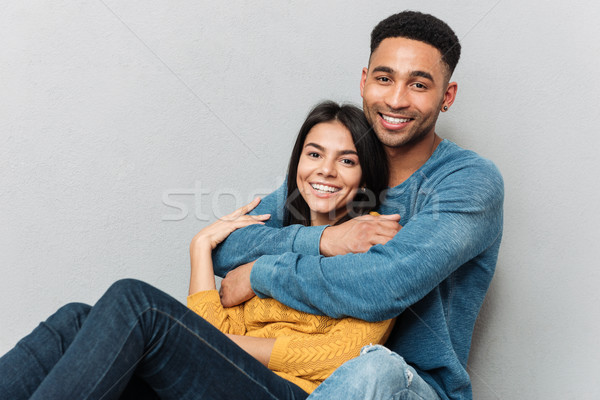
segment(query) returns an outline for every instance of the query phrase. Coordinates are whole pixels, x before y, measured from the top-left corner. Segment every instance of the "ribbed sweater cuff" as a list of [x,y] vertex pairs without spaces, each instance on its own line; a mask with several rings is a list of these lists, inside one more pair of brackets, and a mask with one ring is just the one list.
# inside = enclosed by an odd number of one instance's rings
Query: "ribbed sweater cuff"
[[205,302],[212,302],[216,301],[220,302],[220,298],[219,294],[217,290],[207,290],[203,291],[200,291],[188,296],[187,299],[187,307],[194,310],[194,307]]
[[291,337],[281,336],[277,337],[273,348],[271,354],[271,356],[269,361],[268,368],[273,371],[284,371],[285,364],[284,359]]
[[320,255],[319,247],[320,245],[320,240],[324,230],[329,225],[321,225],[323,226],[305,227],[301,227],[295,236],[292,248],[292,252],[307,255]]

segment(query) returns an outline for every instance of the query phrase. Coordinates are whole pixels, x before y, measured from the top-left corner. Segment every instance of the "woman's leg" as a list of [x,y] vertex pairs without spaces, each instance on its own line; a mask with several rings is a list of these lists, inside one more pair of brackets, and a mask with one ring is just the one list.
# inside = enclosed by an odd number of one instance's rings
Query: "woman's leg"
[[[28,335],[18,342],[16,346],[0,358],[0,399],[24,400],[29,399],[33,393],[63,355],[79,331],[91,309],[89,305],[78,303],[70,303],[60,308],[51,316]],[[147,384],[135,376],[129,383],[120,399],[124,400],[131,399],[158,400],[157,396]]]
[[214,327],[168,295],[142,282],[124,279],[114,284],[90,311],[84,323],[67,350],[39,386],[31,399],[118,399],[134,373],[150,385],[163,400],[176,399],[304,399],[308,395],[295,385],[277,376],[248,354],[242,350]]
[[28,399],[37,388],[49,372],[60,359],[75,337],[92,307],[84,304],[72,303],[61,308],[24,338],[10,351],[0,358],[0,398],[13,399]]

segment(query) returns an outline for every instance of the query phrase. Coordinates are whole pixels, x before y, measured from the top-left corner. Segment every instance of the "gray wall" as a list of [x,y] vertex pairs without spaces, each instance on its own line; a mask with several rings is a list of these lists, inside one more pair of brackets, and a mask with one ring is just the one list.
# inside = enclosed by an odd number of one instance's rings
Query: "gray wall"
[[137,277],[156,285],[183,301],[187,290],[189,240],[202,226],[257,193],[267,193],[281,182],[294,135],[309,107],[322,98],[359,103],[359,77],[368,57],[369,30],[382,18],[401,9],[420,9],[445,19],[463,40],[463,57],[454,77],[459,83],[458,100],[439,122],[438,133],[497,162],[506,182],[505,233],[496,275],[476,329],[469,366],[477,399],[591,399],[600,397],[600,348],[594,340],[600,333],[598,315],[600,271],[593,249],[600,238],[598,164],[600,112],[598,107],[600,43],[600,8],[595,1],[549,3],[539,0],[356,2],[353,6],[346,1],[264,3],[236,0],[221,3],[201,1],[31,1],[4,3],[0,24],[0,322],[0,354],[59,306],[70,301],[94,303],[111,282],[123,277]]

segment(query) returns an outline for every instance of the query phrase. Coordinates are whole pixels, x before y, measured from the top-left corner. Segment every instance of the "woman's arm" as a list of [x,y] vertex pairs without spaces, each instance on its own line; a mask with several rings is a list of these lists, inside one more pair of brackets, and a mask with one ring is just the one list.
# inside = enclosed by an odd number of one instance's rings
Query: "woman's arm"
[[222,218],[201,230],[192,240],[190,248],[191,273],[189,291],[187,302],[188,307],[224,333],[245,334],[243,307],[238,307],[223,309],[215,284],[211,254],[212,250],[233,231],[239,228],[253,224],[263,224],[269,215],[250,216],[245,214],[256,206],[261,199],[257,198],[251,203]]
[[189,293],[191,295],[199,291],[212,290],[216,288],[213,269],[212,252],[217,246],[234,231],[240,228],[256,224],[264,224],[265,220],[269,219],[270,214],[256,215],[246,215],[259,204],[261,198],[256,198],[250,203],[223,217],[201,230],[192,240],[190,246],[190,259],[191,271]]
[[276,339],[274,338],[265,338],[246,336],[228,334],[226,335],[240,347],[259,361],[264,365],[268,367],[272,352]]
[[212,249],[208,243],[203,241],[192,241],[190,248],[190,256],[191,270],[189,290],[189,296],[197,292],[216,289],[216,287],[211,257]]

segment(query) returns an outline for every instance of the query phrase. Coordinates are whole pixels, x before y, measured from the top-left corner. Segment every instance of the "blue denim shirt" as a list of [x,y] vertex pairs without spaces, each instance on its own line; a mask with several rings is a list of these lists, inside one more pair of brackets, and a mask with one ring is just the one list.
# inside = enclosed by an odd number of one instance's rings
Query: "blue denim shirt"
[[399,316],[386,346],[400,354],[444,399],[472,399],[471,384],[466,368],[474,324],[495,269],[502,234],[504,189],[502,177],[493,163],[444,139],[426,163],[402,184],[390,189],[379,212],[383,214],[400,213],[403,227],[387,244],[374,246],[366,253],[327,257],[319,256],[319,239],[325,227],[282,226],[286,186],[282,187],[264,199],[253,213],[271,213],[273,218],[264,226],[254,225],[235,232],[214,252],[215,272],[222,276],[235,266],[256,260],[251,275],[252,288],[260,297],[272,297],[293,308],[315,314],[323,314],[337,318],[350,316],[370,321],[382,320]]

